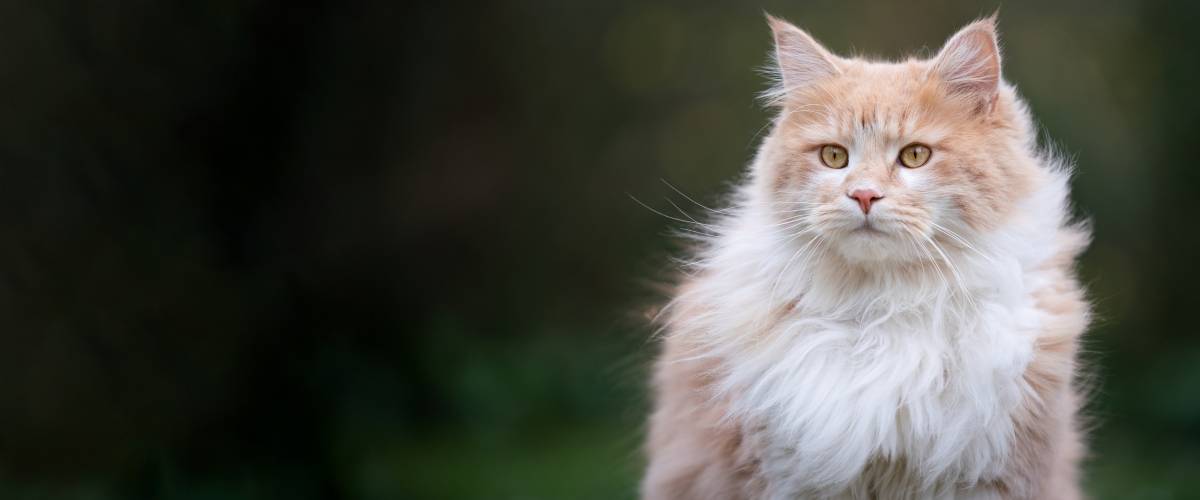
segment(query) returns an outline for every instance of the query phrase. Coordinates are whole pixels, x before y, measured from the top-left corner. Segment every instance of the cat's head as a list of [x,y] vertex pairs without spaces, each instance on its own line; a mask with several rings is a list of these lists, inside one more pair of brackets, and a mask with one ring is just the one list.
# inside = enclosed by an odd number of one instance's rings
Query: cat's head
[[772,134],[765,144],[758,163],[759,195],[767,197],[777,223],[820,239],[851,261],[872,262],[927,259],[936,249],[931,243],[966,238],[1002,223],[1013,207],[1031,188],[1038,170],[1032,157],[1034,138],[1025,108],[1011,87],[1003,82],[994,18],[973,22],[951,37],[935,57],[897,62],[879,62],[835,56],[802,30],[780,19],[768,18],[774,33],[779,84],[768,96],[781,110]]

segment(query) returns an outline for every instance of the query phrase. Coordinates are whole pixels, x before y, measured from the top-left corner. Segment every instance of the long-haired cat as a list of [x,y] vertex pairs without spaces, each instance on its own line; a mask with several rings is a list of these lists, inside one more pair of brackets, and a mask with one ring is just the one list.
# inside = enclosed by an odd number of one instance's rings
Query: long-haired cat
[[1090,236],[1069,214],[1067,166],[1039,147],[1026,105],[1002,76],[994,17],[969,24],[951,38],[933,59],[880,62],[834,56],[796,26],[771,17],[779,82],[768,96],[779,111],[730,207],[723,208],[710,227],[716,234],[705,242],[663,314],[662,351],[654,372],[655,408],[650,421],[642,496],[647,499],[1078,499],[1078,467],[1083,451],[1076,415],[1082,401],[1074,382],[1079,339],[1088,324],[1089,308],[1072,268]]

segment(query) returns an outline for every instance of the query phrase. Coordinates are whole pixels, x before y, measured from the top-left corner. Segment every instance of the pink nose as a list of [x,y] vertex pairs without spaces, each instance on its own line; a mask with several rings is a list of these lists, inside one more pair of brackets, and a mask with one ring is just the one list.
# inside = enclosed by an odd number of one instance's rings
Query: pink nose
[[868,214],[873,202],[884,197],[880,192],[874,189],[856,189],[848,194],[848,197],[857,201],[863,213]]

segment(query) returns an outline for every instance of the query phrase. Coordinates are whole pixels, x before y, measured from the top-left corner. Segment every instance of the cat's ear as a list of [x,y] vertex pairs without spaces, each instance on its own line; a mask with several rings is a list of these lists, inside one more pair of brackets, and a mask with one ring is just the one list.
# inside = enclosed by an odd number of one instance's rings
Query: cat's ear
[[794,90],[801,89],[821,80],[837,75],[840,71],[836,64],[836,58],[808,34],[799,28],[783,20],[767,14],[767,20],[772,30],[775,44],[775,60],[781,87],[774,90],[776,97],[781,97]]
[[1001,61],[996,32],[996,14],[992,16],[972,23],[963,28],[950,38],[942,48],[936,58],[931,71],[940,81],[951,95],[962,96],[975,101],[981,111],[990,111],[998,94],[1001,75]]

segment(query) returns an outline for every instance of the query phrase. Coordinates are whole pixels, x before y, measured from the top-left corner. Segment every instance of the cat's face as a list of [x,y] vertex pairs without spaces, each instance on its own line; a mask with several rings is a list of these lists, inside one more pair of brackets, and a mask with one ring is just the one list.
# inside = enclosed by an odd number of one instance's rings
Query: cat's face
[[947,239],[963,239],[998,222],[1028,185],[1028,173],[1009,166],[1027,163],[1014,160],[1025,139],[1015,119],[1015,98],[1001,85],[999,56],[991,19],[975,23],[957,33],[934,59],[884,63],[834,57],[799,29],[773,18],[782,87],[775,95],[782,109],[769,154],[771,199],[780,222],[803,220],[801,228],[855,262],[932,259]]

